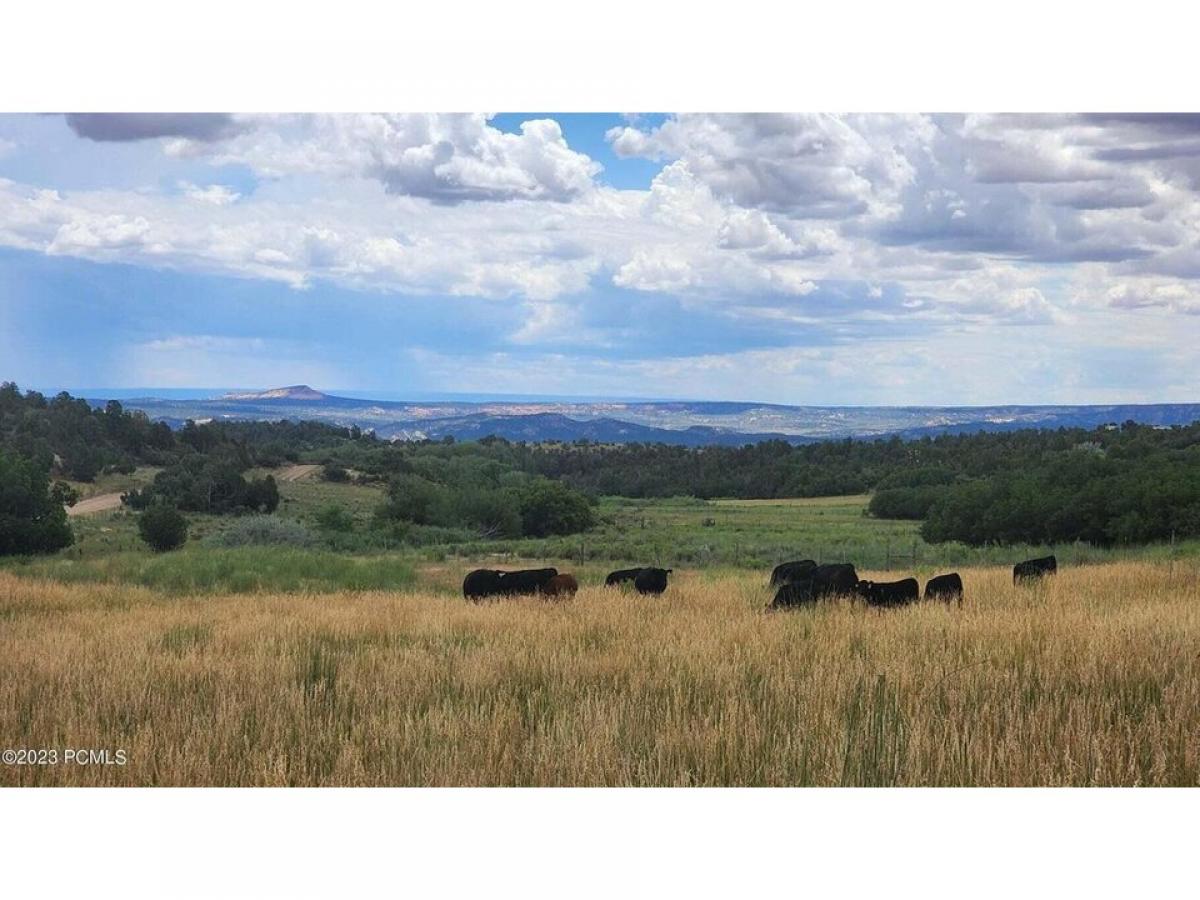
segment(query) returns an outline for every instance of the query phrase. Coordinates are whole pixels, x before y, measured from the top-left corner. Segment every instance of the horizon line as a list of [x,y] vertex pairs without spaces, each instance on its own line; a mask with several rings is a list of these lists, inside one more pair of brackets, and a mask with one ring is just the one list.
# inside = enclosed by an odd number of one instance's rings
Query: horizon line
[[[441,402],[480,403],[507,401],[517,403],[679,403],[712,404],[733,403],[760,406],[826,409],[963,409],[1164,406],[1200,406],[1200,400],[1162,400],[1063,402],[1030,402],[1014,401],[987,403],[827,403],[764,401],[740,398],[705,399],[701,398],[608,395],[602,394],[540,394],[529,392],[432,391],[419,393],[353,388],[318,389],[301,383],[267,388],[249,387],[173,387],[157,386],[62,388],[28,388],[50,396],[63,391],[82,399],[222,400],[228,393],[259,393],[293,387],[312,390],[334,399],[376,401],[403,403]],[[193,394],[187,397],[156,395],[154,391]],[[124,393],[125,397],[102,395],[117,392]]]

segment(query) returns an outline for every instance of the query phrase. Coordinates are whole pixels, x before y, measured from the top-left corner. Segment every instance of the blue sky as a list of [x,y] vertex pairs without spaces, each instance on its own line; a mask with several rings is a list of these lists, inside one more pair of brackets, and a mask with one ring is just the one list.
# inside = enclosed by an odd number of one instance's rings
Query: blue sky
[[1189,401],[1200,373],[1200,122],[1195,117],[999,116],[613,115],[530,113],[489,116],[0,115],[0,378],[36,387],[261,387],[304,382],[323,389],[410,397],[449,393],[680,397],[822,404],[953,404]]

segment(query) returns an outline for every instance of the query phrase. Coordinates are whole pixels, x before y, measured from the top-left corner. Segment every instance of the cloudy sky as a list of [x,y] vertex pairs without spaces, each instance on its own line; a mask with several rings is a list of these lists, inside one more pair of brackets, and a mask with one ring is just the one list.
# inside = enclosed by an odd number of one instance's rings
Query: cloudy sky
[[1200,370],[1200,117],[1136,115],[528,115],[0,115],[0,378],[36,387],[261,387],[303,382],[328,390],[412,396],[444,392],[732,399],[818,404],[949,404],[1195,401]]

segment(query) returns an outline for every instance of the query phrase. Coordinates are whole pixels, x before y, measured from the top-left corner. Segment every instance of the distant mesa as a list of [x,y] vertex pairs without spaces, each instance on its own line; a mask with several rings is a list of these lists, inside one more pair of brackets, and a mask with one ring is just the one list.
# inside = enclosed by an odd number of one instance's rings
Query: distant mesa
[[294,385],[254,392],[232,392],[224,394],[220,399],[231,400],[246,400],[250,401],[263,400],[295,400],[318,401],[328,399],[327,395],[306,385]]

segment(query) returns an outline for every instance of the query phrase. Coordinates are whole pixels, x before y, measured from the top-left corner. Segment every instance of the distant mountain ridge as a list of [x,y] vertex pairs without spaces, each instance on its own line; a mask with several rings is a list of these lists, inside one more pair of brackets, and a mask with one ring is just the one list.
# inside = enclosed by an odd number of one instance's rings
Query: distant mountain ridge
[[[1200,404],[1114,404],[1110,405],[950,407],[820,407],[729,401],[434,401],[423,402],[370,400],[330,395],[303,384],[256,391],[238,391],[207,399],[136,398],[121,401],[177,428],[188,420],[312,420],[373,430],[382,438],[395,440],[454,439],[473,440],[492,435],[520,442],[588,440],[603,443],[658,442],[688,446],[737,445],[775,439],[796,443],[842,438],[919,437],[948,433],[1070,427],[1092,428],[1128,420],[1155,426],[1183,425],[1200,419]],[[92,398],[92,403],[103,404],[107,398]]]

